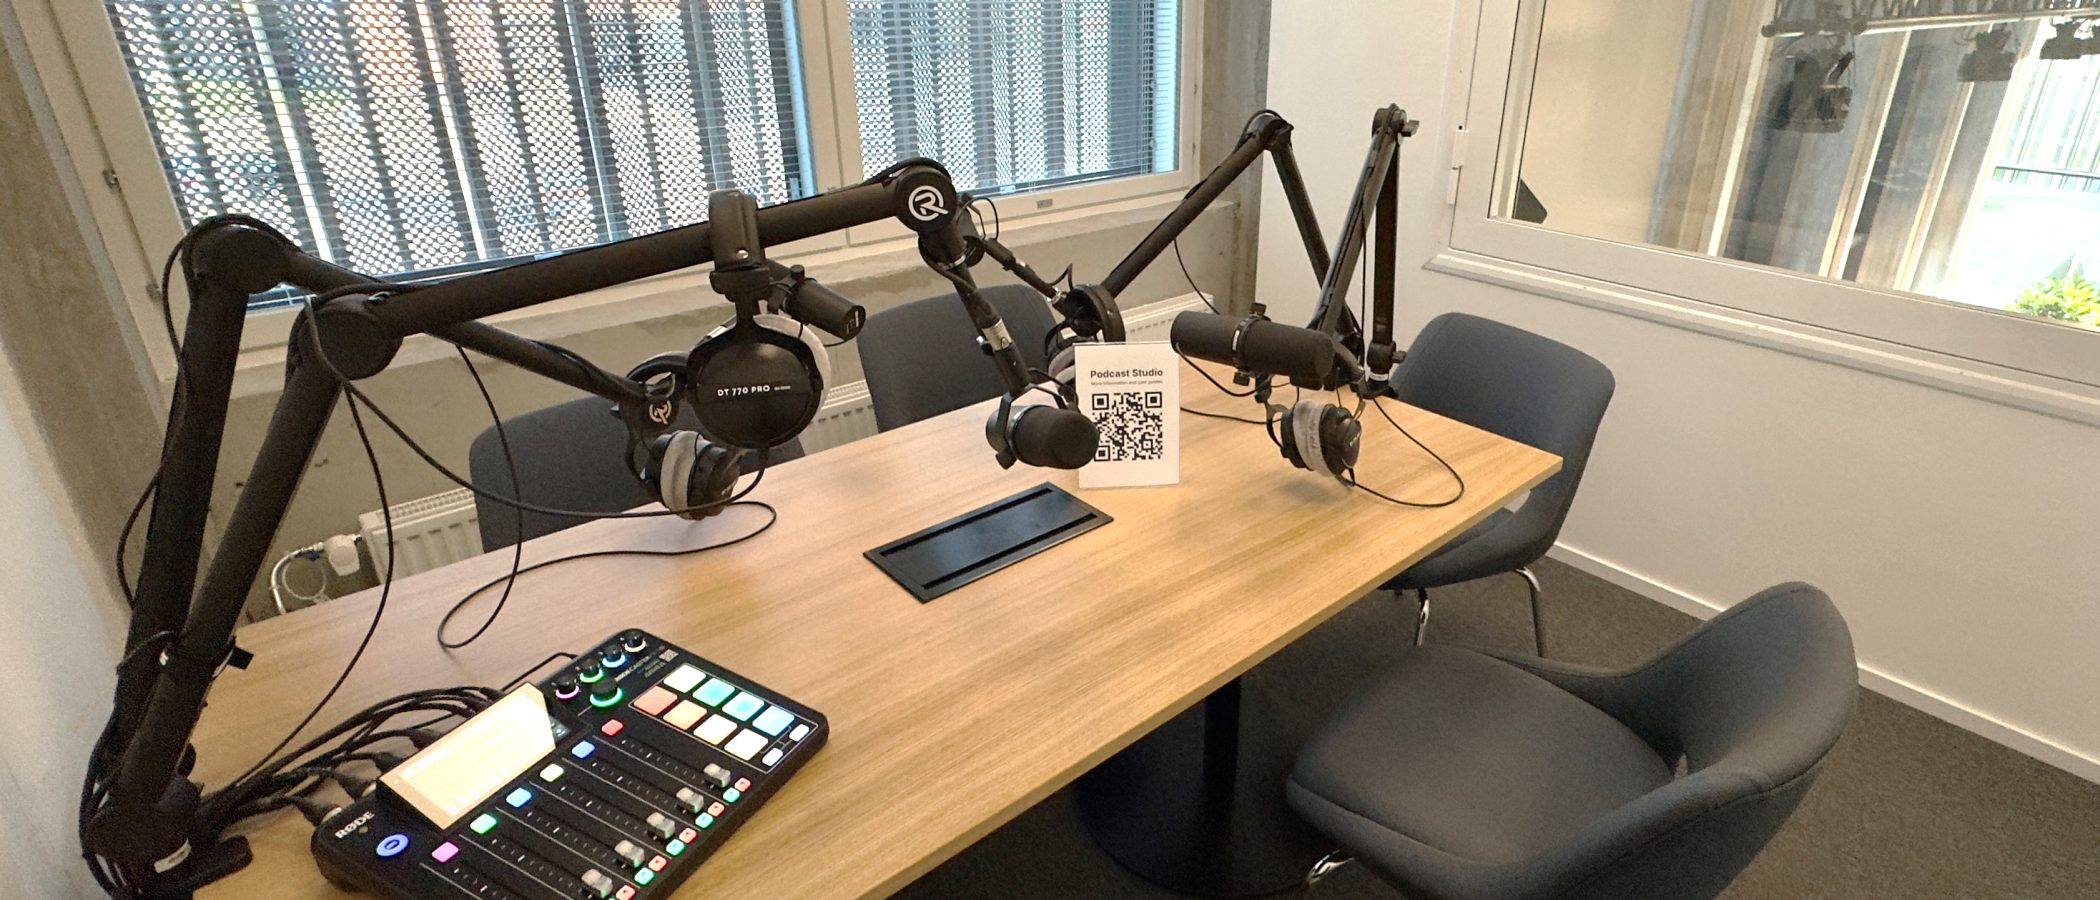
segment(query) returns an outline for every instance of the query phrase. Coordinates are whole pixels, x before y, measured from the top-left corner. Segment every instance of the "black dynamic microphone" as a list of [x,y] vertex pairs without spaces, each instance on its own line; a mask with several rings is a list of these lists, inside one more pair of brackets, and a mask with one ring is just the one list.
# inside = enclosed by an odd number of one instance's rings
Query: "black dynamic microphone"
[[1175,350],[1183,355],[1232,366],[1241,371],[1323,383],[1332,375],[1337,358],[1337,346],[1330,336],[1314,330],[1282,325],[1257,317],[1242,319],[1210,313],[1185,312],[1177,316],[1171,328],[1171,343]]
[[783,270],[790,285],[786,298],[785,312],[797,321],[825,332],[842,341],[856,337],[865,323],[867,315],[865,308],[839,293],[803,275],[802,267],[796,266]]
[[1093,422],[1082,412],[1045,405],[1028,407],[1017,412],[1011,431],[1010,449],[1019,462],[1035,467],[1078,470],[1092,461],[1097,448],[1098,433]]

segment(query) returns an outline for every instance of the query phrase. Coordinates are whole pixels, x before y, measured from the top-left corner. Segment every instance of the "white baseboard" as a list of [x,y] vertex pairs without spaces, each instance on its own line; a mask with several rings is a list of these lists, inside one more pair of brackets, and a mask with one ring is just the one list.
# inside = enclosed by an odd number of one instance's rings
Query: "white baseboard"
[[[2100,760],[2083,754],[1864,664],[1860,665],[1860,683],[1868,689],[1999,744],[2087,780],[2100,784]],[[1586,573],[1702,620],[1709,619],[1727,607],[1652,579],[1564,543],[1558,543],[1548,555]]]

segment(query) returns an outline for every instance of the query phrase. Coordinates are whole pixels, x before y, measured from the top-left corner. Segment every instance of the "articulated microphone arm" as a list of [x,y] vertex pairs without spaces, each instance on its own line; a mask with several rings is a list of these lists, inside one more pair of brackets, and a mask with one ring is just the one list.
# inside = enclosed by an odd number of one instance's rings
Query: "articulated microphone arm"
[[1117,298],[1237,180],[1265,154],[1271,157],[1315,274],[1324,274],[1330,267],[1328,252],[1291,146],[1292,126],[1273,111],[1263,110],[1248,121],[1232,152],[1187,192],[1177,205],[1100,283],[1081,285],[1061,292],[991,236],[980,234],[966,218],[960,222],[970,266],[988,257],[1050,301],[1075,339],[1120,342],[1127,336]]
[[[1419,125],[1395,105],[1376,112],[1372,126],[1373,139],[1343,227],[1339,251],[1324,272],[1316,313],[1309,328],[1336,337],[1349,356],[1342,357],[1335,382],[1321,386],[1330,389],[1354,382],[1374,393],[1389,380],[1401,356],[1393,339],[1398,219],[1398,172],[1402,142],[1417,133]],[[1369,237],[1375,207],[1377,245],[1373,248],[1372,331],[1367,338],[1347,303],[1348,289]]]
[[[1084,286],[1066,295],[1058,308],[1078,321],[1103,305],[1113,310],[1115,300],[1209,208],[1226,189],[1252,167],[1264,154],[1270,156],[1308,258],[1317,273],[1329,269],[1329,259],[1317,217],[1298,166],[1291,142],[1293,126],[1275,112],[1264,109],[1249,120],[1233,150],[1183,197],[1182,201],[1097,285]],[[1105,339],[1121,340],[1120,334]]]
[[[1373,139],[1334,255],[1326,251],[1305,190],[1285,142],[1276,152],[1280,179],[1320,286],[1315,312],[1306,328],[1293,328],[1268,321],[1259,302],[1251,315],[1237,318],[1213,313],[1184,313],[1176,319],[1173,341],[1181,353],[1234,366],[1238,383],[1256,382],[1258,393],[1266,393],[1270,379],[1282,377],[1301,389],[1334,390],[1350,384],[1366,396],[1382,392],[1401,356],[1392,337],[1398,219],[1398,170],[1400,145],[1419,125],[1395,105],[1374,114]],[[1288,135],[1288,126],[1266,111],[1253,119],[1240,147],[1103,283],[1110,287],[1126,284],[1220,189],[1257,157],[1263,135]],[[1370,240],[1374,214],[1376,226],[1369,335],[1347,302],[1351,280]]]
[[[1322,285],[1316,313],[1306,327],[1336,338],[1338,363],[1315,378],[1301,376],[1292,379],[1303,386],[1329,389],[1361,379],[1367,367],[1374,377],[1388,373],[1397,355],[1392,348],[1391,329],[1397,202],[1398,143],[1417,128],[1396,106],[1388,106],[1373,118],[1374,139],[1363,177],[1347,217],[1339,251],[1330,255],[1292,147],[1293,126],[1276,113],[1265,109],[1250,118],[1233,150],[1185,194],[1175,208],[1097,284],[1082,285],[1061,293],[994,240],[971,232],[967,220],[961,224],[974,252],[989,257],[1051,300],[1075,339],[1121,341],[1126,334],[1116,299],[1226,191],[1266,154],[1271,160],[1312,270]],[[1346,303],[1347,289],[1367,239],[1368,210],[1375,206],[1379,222],[1374,326],[1367,350],[1363,327]]]
[[[515,335],[478,320],[597,289],[713,262],[708,222],[425,285],[390,285],[312,257],[252,218],[220,217],[192,229],[183,263],[192,292],[174,414],[169,425],[111,717],[92,755],[81,810],[85,848],[136,897],[179,897],[246,864],[246,841],[219,834],[231,811],[207,808],[189,775],[195,761],[190,739],[218,669],[238,657],[232,638],[248,593],[347,380],[364,379],[387,369],[406,337],[425,333],[642,412],[662,400],[644,379],[618,376],[554,346]],[[762,209],[756,215],[757,240],[774,245],[893,218],[918,232],[928,262],[955,285],[998,365],[1010,396],[1029,389],[1027,372],[995,312],[978,295],[961,260],[958,198],[946,170],[929,160],[910,160],[862,184]],[[293,325],[282,394],[219,545],[198,581],[204,532],[248,298],[284,283],[317,294]],[[806,280],[798,270],[768,263],[770,272],[793,286],[785,303],[788,314],[843,337],[859,330],[859,308]]]

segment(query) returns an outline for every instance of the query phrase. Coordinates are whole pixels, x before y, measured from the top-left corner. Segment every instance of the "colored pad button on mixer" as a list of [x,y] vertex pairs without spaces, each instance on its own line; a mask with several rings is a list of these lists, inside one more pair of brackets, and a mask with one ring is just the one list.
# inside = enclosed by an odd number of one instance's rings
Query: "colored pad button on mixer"
[[689,729],[701,720],[707,713],[705,708],[689,701],[681,701],[663,716],[665,722],[681,730]]
[[548,782],[553,782],[559,779],[566,772],[559,764],[550,764],[541,769],[539,775],[542,780]]
[[705,676],[701,670],[691,665],[682,665],[661,681],[662,686],[672,691],[682,693],[690,691],[704,680]]
[[744,692],[739,694],[722,707],[723,713],[741,721],[747,721],[766,705],[762,699],[748,692]]
[[677,695],[661,686],[654,686],[645,691],[633,701],[632,707],[648,715],[657,716],[679,699]]
[[637,892],[635,887],[630,885],[622,885],[616,892],[614,896],[614,900],[631,900],[635,897]]
[[645,886],[651,882],[654,878],[656,873],[646,869],[634,873],[633,877],[636,884]]
[[766,752],[761,759],[762,764],[769,767],[776,765],[785,755],[785,750],[782,748],[775,748]]
[[458,854],[459,850],[458,846],[449,840],[440,844],[431,854],[433,860],[439,863],[447,863]]
[[735,686],[719,678],[713,678],[692,693],[695,698],[710,706],[715,706],[719,705],[732,694],[736,692]]
[[795,722],[795,715],[777,706],[773,706],[768,708],[752,722],[752,727],[772,736],[777,736]]
[[715,815],[711,813],[702,813],[696,819],[696,823],[700,829],[705,829],[711,826],[715,821]]
[[600,728],[601,732],[607,736],[616,736],[622,732],[625,727],[623,722],[618,719],[610,719],[603,723]]
[[487,834],[496,827],[498,821],[493,814],[483,813],[471,822],[470,828],[477,834]]
[[596,745],[589,740],[580,741],[570,749],[571,755],[578,759],[588,758],[596,749]]
[[532,799],[533,793],[527,788],[521,787],[512,791],[506,798],[506,803],[513,808],[521,808]]
[[766,737],[754,731],[745,730],[729,741],[723,749],[742,760],[750,760],[765,748],[768,742]]
[[395,833],[382,838],[375,847],[375,854],[383,858],[390,858],[398,855],[408,848],[410,840],[405,834]]
[[811,729],[809,725],[805,724],[798,724],[789,732],[789,740],[796,741],[801,741],[808,735]]
[[719,714],[710,718],[693,731],[699,737],[710,744],[719,744],[738,728],[735,721]]

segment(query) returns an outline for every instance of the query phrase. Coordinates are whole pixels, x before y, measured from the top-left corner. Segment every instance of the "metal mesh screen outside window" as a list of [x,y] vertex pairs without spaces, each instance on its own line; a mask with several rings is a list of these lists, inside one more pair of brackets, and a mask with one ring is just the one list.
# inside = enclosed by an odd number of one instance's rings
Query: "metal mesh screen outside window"
[[266,219],[321,257],[372,275],[392,277],[457,273],[700,221],[708,189],[736,186],[770,203],[810,194],[806,144],[797,127],[799,92],[789,4],[759,0],[107,0],[106,4],[184,223],[229,211]]
[[848,7],[862,160],[869,175],[904,157],[928,155],[946,164],[960,188],[981,193],[1005,193],[1172,170],[1176,167],[1179,3],[1175,0],[850,0]]

